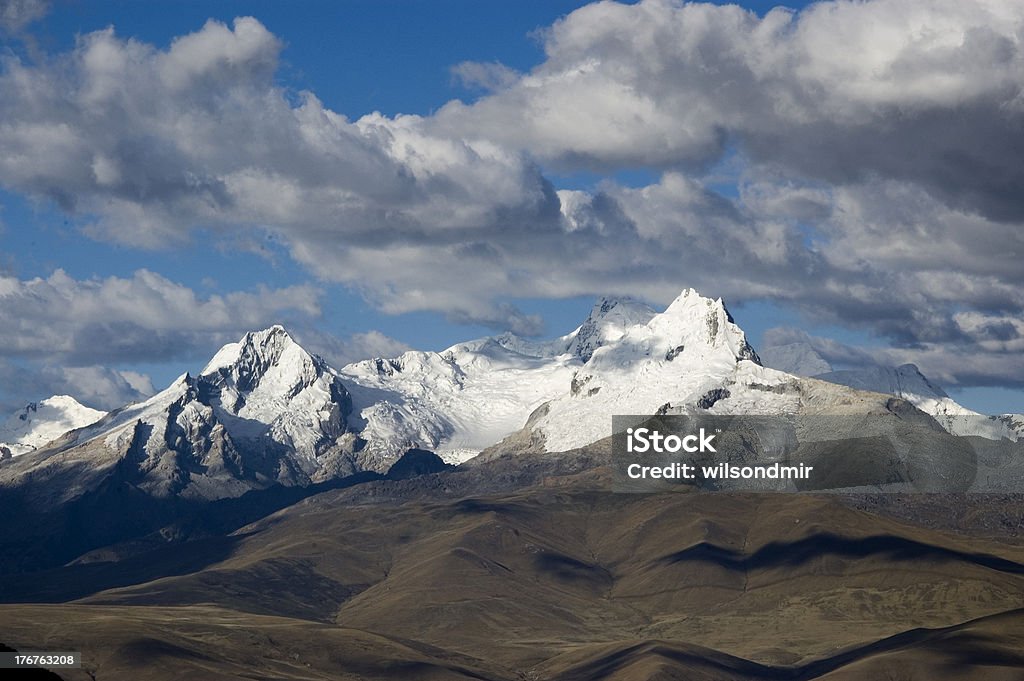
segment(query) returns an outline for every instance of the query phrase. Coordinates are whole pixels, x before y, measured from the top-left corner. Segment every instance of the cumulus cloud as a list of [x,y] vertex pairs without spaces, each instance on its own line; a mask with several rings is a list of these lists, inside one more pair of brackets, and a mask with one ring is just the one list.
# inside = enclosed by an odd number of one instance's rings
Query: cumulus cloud
[[1013,0],[887,0],[818,2],[797,13],[779,7],[762,17],[736,6],[648,0],[633,5],[597,1],[570,14],[547,31],[545,62],[503,90],[470,105],[454,102],[439,111],[435,124],[453,134],[477,134],[566,167],[588,165],[595,168],[700,166],[719,159],[730,146],[739,146],[757,160],[773,163],[800,175],[843,184],[873,175],[918,183],[945,200],[999,219],[1024,218],[1024,199],[1016,188],[1024,182],[1024,170],[1018,162],[1024,147],[1020,131],[1024,116],[1024,56],[1020,37],[1024,28],[1024,5]]
[[53,389],[43,391],[50,394],[66,393],[74,395],[82,403],[95,408],[110,410],[132,402],[143,400],[156,392],[149,376],[137,372],[116,370],[97,366],[86,367],[66,367],[58,369],[44,369],[42,373],[44,377],[52,377]]
[[[821,2],[799,12],[777,9],[761,17],[738,7],[648,0],[629,5],[601,1],[574,11],[545,32],[545,60],[524,75],[495,64],[459,64],[452,73],[488,93],[473,103],[451,102],[431,116],[369,114],[353,121],[325,107],[312,92],[289,92],[275,81],[282,43],[254,18],[238,18],[231,27],[213,21],[161,49],[107,30],[81,36],[73,50],[33,65],[6,56],[0,76],[0,185],[58,203],[97,238],[152,248],[174,247],[198,227],[270,234],[300,263],[322,280],[350,286],[387,312],[438,310],[450,318],[535,334],[541,323],[505,302],[509,299],[619,292],[666,303],[685,285],[735,299],[770,299],[798,307],[814,319],[862,327],[894,343],[894,351],[926,354],[952,348],[997,358],[1016,341],[1024,308],[1024,193],[1024,94],[1024,4],[1007,0],[885,0]],[[17,325],[7,335],[14,352],[31,353],[36,339],[80,363],[98,362],[97,350],[80,351],[110,338],[109,355],[128,356],[150,328],[115,315],[102,324],[54,323],[74,340]],[[591,191],[560,190],[544,175],[545,168],[569,171],[647,168],[659,176],[647,187],[626,187],[608,179]],[[247,294],[238,302],[173,297],[217,315],[226,307],[252,311],[281,300],[302,314],[314,313],[316,296],[301,287],[291,291]],[[712,175],[728,160],[737,168],[738,196],[716,192]],[[154,354],[165,356],[182,341],[155,319]],[[998,380],[999,372],[981,361],[962,380]],[[41,291],[62,288],[59,282],[34,284]]]
[[189,288],[150,271],[138,270],[130,277],[76,279],[59,269],[46,278],[23,279],[0,275],[0,385],[0,400],[8,404],[40,399],[56,393],[66,393],[93,407],[108,409],[152,395],[153,386],[148,375],[115,367],[128,363],[172,361],[201,357],[223,343],[237,340],[244,332],[282,321],[304,323],[319,316],[321,291],[309,285],[201,296]]
[[[361,284],[367,272],[380,269],[380,261],[354,260],[352,255],[364,246],[399,257],[420,244],[456,250],[475,240],[485,240],[496,230],[559,229],[558,196],[527,155],[484,141],[427,134],[421,117],[368,115],[354,122],[324,107],[311,92],[287,92],[273,81],[281,43],[255,19],[239,18],[231,28],[211,20],[199,31],[176,39],[166,50],[115,35],[113,28],[82,36],[73,50],[38,67],[7,57],[0,75],[0,184],[35,196],[48,198],[86,222],[90,235],[142,247],[163,248],[185,241],[194,227],[261,227],[289,245],[295,257],[326,279]],[[500,317],[500,311],[485,301],[491,291],[420,305],[417,309],[441,309],[458,315]]]
[[245,331],[266,326],[293,315],[305,319],[319,315],[319,290],[305,285],[276,289],[261,288],[254,292],[239,292],[201,297],[192,290],[147,270],[139,270],[130,278],[113,277],[78,280],[59,269],[48,277],[25,280],[0,276],[0,350],[0,357],[50,358],[74,367],[111,362],[156,361],[185,357],[198,348],[204,349],[233,339]]

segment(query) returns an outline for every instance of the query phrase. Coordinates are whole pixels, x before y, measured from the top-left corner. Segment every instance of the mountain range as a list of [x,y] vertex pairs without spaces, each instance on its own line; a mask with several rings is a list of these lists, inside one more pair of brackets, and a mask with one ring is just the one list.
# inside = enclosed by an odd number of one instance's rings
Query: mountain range
[[[636,300],[601,298],[576,331],[543,343],[508,334],[457,344],[441,352],[408,352],[396,357],[365,360],[337,369],[302,348],[281,325],[250,333],[223,347],[195,377],[186,373],[150,399],[103,414],[62,396],[45,400],[12,417],[0,432],[14,457],[0,466],[0,488],[26,490],[26,500],[40,508],[68,502],[105,484],[123,483],[154,497],[212,501],[278,485],[308,486],[366,471],[383,473],[410,448],[434,451],[446,462],[458,464],[503,441],[529,451],[558,452],[579,448],[610,436],[612,414],[853,414],[884,410],[889,395],[907,400],[952,434],[1018,440],[1024,432],[1024,419],[1018,416],[985,417],[960,406],[911,365],[855,371],[831,371],[809,378],[765,366],[723,303],[687,289],[661,313]],[[791,370],[828,366],[811,348],[792,347],[770,354]]]

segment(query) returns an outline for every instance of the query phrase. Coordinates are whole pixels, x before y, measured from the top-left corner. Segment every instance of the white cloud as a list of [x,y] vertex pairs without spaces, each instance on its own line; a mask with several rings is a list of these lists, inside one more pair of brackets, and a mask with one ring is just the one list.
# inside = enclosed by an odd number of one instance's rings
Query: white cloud
[[52,375],[54,389],[45,391],[54,394],[62,393],[71,394],[82,403],[95,408],[110,410],[135,401],[139,401],[156,393],[151,381],[147,375],[129,371],[120,371],[97,366],[67,367],[54,370],[43,369],[43,376]]
[[131,278],[75,279],[60,269],[48,277],[22,280],[10,276],[0,278],[0,357],[48,358],[74,367],[106,362],[155,361],[187,356],[197,348],[205,349],[234,338],[245,331],[268,326],[284,318],[306,319],[320,315],[319,291],[306,285],[200,297],[192,290],[147,270],[138,270]]
[[128,387],[142,396],[150,396],[156,392],[151,379],[148,375],[138,372],[125,370],[116,372],[127,383]]
[[58,394],[68,394],[87,406],[98,409],[109,410],[146,398],[155,392],[149,376],[137,372],[121,371],[97,365],[78,367],[61,367],[35,363],[16,363],[0,359],[0,408],[6,413],[22,407],[29,402],[36,401]]
[[[26,194],[50,198],[84,222],[94,237],[153,248],[174,247],[198,227],[274,235],[315,276],[352,287],[386,312],[437,310],[453,319],[536,333],[540,324],[504,300],[618,292],[663,302],[688,285],[735,299],[768,298],[798,306],[816,319],[866,327],[910,352],[933,347],[995,352],[1024,310],[1024,227],[1024,96],[1024,4],[1008,0],[886,0],[821,2],[797,13],[777,9],[762,17],[735,7],[648,0],[632,5],[601,1],[572,13],[546,31],[545,62],[521,76],[494,64],[460,64],[454,73],[493,92],[470,104],[452,102],[430,117],[369,114],[353,122],[326,107],[311,92],[290,93],[275,81],[282,43],[255,19],[238,18],[230,28],[215,21],[161,49],[105,30],[82,36],[72,51],[31,65],[6,57],[0,79],[0,184]],[[40,345],[83,364],[95,361],[103,340],[111,356],[130,355],[149,333],[148,354],[164,357],[182,342],[180,333],[160,327],[165,316],[142,309],[131,318],[115,303],[119,286],[178,319],[197,306],[210,326],[188,331],[184,344],[234,328],[255,327],[278,312],[317,315],[315,292],[303,287],[203,299],[137,274],[129,283],[77,282],[81,309],[105,310],[104,323],[52,320],[53,332],[17,322],[0,335],[14,352],[30,353]],[[649,168],[661,176],[649,186],[629,189],[609,180],[593,192],[557,191],[537,164],[571,171]],[[739,169],[740,195],[735,199],[715,192],[703,174],[730,160]],[[48,301],[69,287],[57,281],[16,282],[15,293],[38,289]],[[24,294],[0,316],[28,314]],[[963,317],[964,310],[986,315],[984,325]]]
[[191,289],[147,270],[138,270],[130,277],[76,279],[59,269],[48,277],[25,280],[0,275],[0,401],[8,406],[61,393],[71,394],[87,405],[109,409],[144,398],[155,391],[148,375],[115,367],[136,362],[182,361],[204,356],[223,343],[234,341],[245,332],[283,322],[307,323],[320,316],[320,290],[306,285],[202,296]]
[[49,10],[50,3],[46,0],[0,0],[0,31],[5,31],[11,33],[17,33],[33,22],[45,16]]
[[807,177],[840,183],[855,182],[871,174],[921,184],[944,199],[1000,219],[1024,219],[1024,199],[1015,188],[1024,183],[1024,171],[1018,162],[1024,147],[1020,132],[1024,117],[1024,49],[1024,4],[1014,0],[887,0],[818,2],[797,13],[778,8],[761,17],[737,6],[650,0],[633,4],[597,2],[571,13],[547,31],[546,60],[524,77],[468,106],[456,101],[440,110],[433,125],[449,134],[485,137],[567,168],[668,167],[699,166],[719,159],[728,149],[737,146],[756,159]]
[[434,287],[431,275],[392,293],[387,282],[377,282],[382,262],[357,257],[366,248],[392,262],[407,257],[422,244],[413,269],[423,275],[432,248],[462,250],[468,243],[487,241],[498,229],[513,234],[524,225],[550,232],[561,228],[557,195],[527,156],[483,140],[432,135],[416,115],[391,119],[372,113],[355,122],[325,108],[312,93],[289,93],[273,82],[280,42],[253,18],[240,18],[231,29],[212,20],[196,33],[176,39],[168,50],[117,37],[112,29],[81,36],[74,50],[42,66],[29,66],[9,57],[0,76],[0,183],[23,192],[50,198],[88,223],[87,232],[95,237],[150,248],[172,247],[187,239],[193,227],[258,228],[278,236],[296,258],[324,279],[361,286],[370,298],[420,300],[419,304],[390,305],[389,309],[440,309],[453,315],[502,323],[507,314],[486,299],[496,288],[460,293],[467,280],[453,281],[437,297],[415,293]]

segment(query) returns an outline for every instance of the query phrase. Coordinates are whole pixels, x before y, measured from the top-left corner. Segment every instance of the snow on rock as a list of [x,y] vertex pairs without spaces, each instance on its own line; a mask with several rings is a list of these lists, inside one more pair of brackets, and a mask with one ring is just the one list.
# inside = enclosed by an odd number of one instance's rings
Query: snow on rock
[[1004,414],[987,417],[993,423],[995,428],[1004,433],[1003,436],[1015,441],[1020,441],[1024,440],[1024,414]]
[[541,405],[569,391],[574,374],[601,348],[619,341],[630,328],[649,321],[657,314],[647,305],[631,299],[600,298],[582,325],[571,333],[548,341],[533,341],[508,333],[458,344],[440,352],[409,352],[392,359],[379,358],[350,364],[341,370],[352,393],[362,438],[368,442],[364,454],[382,461],[393,460],[408,448],[419,447],[435,451],[448,463],[461,463],[524,426],[529,415]]
[[347,430],[345,420],[351,408],[351,400],[338,374],[320,358],[312,355],[296,343],[280,325],[263,331],[247,334],[240,342],[226,346],[217,353],[201,374],[202,381],[211,388],[211,399],[220,418],[236,436],[255,437],[266,435],[275,442],[295,449],[301,458],[304,470],[313,472],[316,456],[325,445],[331,444]]
[[[182,375],[170,387],[145,401],[119,410],[79,433],[67,448],[97,442],[133,462],[137,484],[161,495],[232,496],[272,483],[299,484],[365,469],[384,471],[404,452],[415,447],[437,452],[447,462],[458,464],[524,427],[530,415],[546,404],[550,414],[538,422],[551,450],[589,443],[607,436],[611,414],[653,411],[668,402],[711,408],[716,401],[741,403],[743,381],[765,385],[781,379],[760,367],[756,356],[720,300],[711,300],[687,289],[662,314],[635,300],[601,298],[577,330],[553,340],[537,342],[506,334],[458,344],[440,352],[408,352],[396,358],[360,361],[336,371],[303,349],[279,326],[248,334],[218,351],[198,376]],[[746,364],[758,376],[746,377]]]
[[[601,298],[576,331],[551,341],[533,342],[508,334],[459,344],[439,353],[410,352],[393,359],[366,360],[343,368],[368,449],[383,458],[393,458],[410,446],[434,450],[448,462],[460,463],[522,428],[533,413],[546,404],[547,412],[531,422],[543,434],[548,451],[559,451],[588,444],[610,435],[612,414],[651,413],[667,404],[693,406],[724,385],[739,385],[734,403],[741,404],[744,382],[767,386],[793,378],[758,366],[758,358],[720,300],[707,299],[691,289],[683,292],[662,314],[635,300]],[[761,390],[745,402],[755,406],[768,397]]]
[[17,456],[33,451],[54,440],[69,431],[92,424],[104,416],[105,412],[86,407],[69,395],[57,395],[38,402],[31,403],[10,417],[0,428],[0,445],[8,450],[12,456]]
[[350,458],[356,442],[347,429],[352,400],[337,372],[299,346],[281,326],[247,334],[238,342],[225,345],[196,378],[184,373],[166,389],[143,402],[122,409],[77,434],[77,446],[100,440],[108,450],[119,452],[133,459],[138,485],[160,496],[177,494],[203,498],[234,496],[275,483],[302,484],[352,472],[356,467]]
[[459,344],[440,352],[408,352],[391,360],[375,359],[351,364],[340,370],[353,397],[354,410],[360,420],[361,438],[367,441],[367,453],[371,452],[381,461],[393,460],[407,449],[418,447],[434,451],[449,463],[460,463],[522,427],[528,415],[541,404],[566,389],[579,360],[566,352],[553,356],[553,347],[539,345],[533,346],[507,335]]

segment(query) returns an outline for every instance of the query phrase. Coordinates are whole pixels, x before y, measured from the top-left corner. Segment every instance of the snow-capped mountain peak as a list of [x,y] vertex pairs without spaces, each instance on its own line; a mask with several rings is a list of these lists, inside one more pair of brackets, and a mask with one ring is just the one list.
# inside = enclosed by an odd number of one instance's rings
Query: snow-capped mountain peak
[[749,360],[759,363],[757,356],[746,340],[744,333],[735,323],[722,301],[703,297],[692,289],[687,289],[661,313],[651,311],[649,315],[633,315],[628,325],[604,327],[611,330],[585,361],[590,372],[631,371],[636,363],[652,359],[667,362],[706,362],[716,359],[731,367],[738,360]]
[[[441,352],[409,352],[392,359],[380,358],[353,363],[338,371],[305,350],[280,326],[252,332],[221,348],[198,375],[184,374],[166,389],[144,402],[125,407],[59,440],[59,446],[0,465],[0,486],[52,481],[40,503],[71,499],[107,481],[136,488],[154,496],[215,500],[275,485],[303,485],[364,470],[384,471],[409,448],[434,450],[448,462],[460,463],[514,434],[510,447],[560,452],[587,445],[610,435],[612,415],[668,413],[772,414],[836,408],[853,409],[886,403],[883,398],[765,368],[722,302],[687,289],[660,313],[638,300],[601,298],[577,330],[549,341],[531,341],[509,334],[456,344]],[[934,416],[953,433],[982,434],[1015,430],[1018,418],[989,419],[969,431],[959,427],[964,411],[912,366],[903,366],[860,387],[902,394]]]
[[248,332],[237,342],[226,344],[218,351],[202,371],[201,375],[210,374],[224,368],[232,368],[236,370],[240,379],[249,380],[263,373],[266,369],[279,363],[285,354],[291,353],[300,358],[313,358],[298,345],[283,326],[275,325],[264,330]]
[[697,404],[705,394],[732,380],[740,363],[759,369],[757,357],[721,300],[708,299],[689,288],[660,314],[644,303],[626,298],[600,298],[577,330],[550,341],[529,341],[508,333],[459,344],[438,353],[410,352],[394,359],[377,359],[354,363],[341,370],[353,395],[367,449],[383,460],[413,446],[436,451],[449,462],[460,462],[524,426],[532,413],[547,404],[547,414],[534,420],[552,451],[585,444],[606,437],[611,414],[652,412],[667,402]]
[[355,470],[350,457],[357,443],[348,426],[352,400],[337,372],[318,357],[305,351],[282,327],[278,326],[248,333],[237,342],[223,346],[198,376],[183,374],[167,388],[144,402],[123,408],[94,425],[81,431],[67,449],[81,448],[81,454],[68,452],[69,457],[123,462],[118,468],[132,483],[158,496],[177,495],[204,498],[232,496],[276,483],[303,484]]
[[704,297],[691,288],[683,291],[662,313],[650,312],[635,320],[619,334],[595,348],[587,361],[574,372],[568,391],[554,397],[547,405],[547,413],[536,420],[536,428],[543,434],[548,451],[560,451],[584,445],[609,435],[611,415],[649,413],[670,407],[675,409],[708,408],[716,401],[731,397],[727,386],[735,385],[745,377],[764,385],[776,383],[783,374],[760,368],[759,359],[721,300]]
[[321,359],[302,348],[281,325],[276,325],[264,330],[247,333],[240,341],[224,346],[205,367],[198,380],[201,389],[209,395],[207,401],[235,439],[267,436],[273,441],[294,449],[303,462],[302,469],[309,474],[315,473],[317,456],[347,430],[346,420],[351,408],[351,399],[338,374]]
[[265,330],[247,333],[239,342],[227,344],[220,349],[199,375],[221,388],[223,398],[229,394],[232,398],[230,404],[221,399],[233,413],[248,405],[251,411],[256,402],[273,403],[290,400],[332,371],[320,358],[309,353],[296,342],[281,325],[276,325]]
[[[448,462],[460,463],[515,433],[511,446],[559,452],[590,444],[610,435],[612,415],[668,413],[769,414],[886,404],[881,395],[860,395],[849,388],[801,378],[763,366],[723,302],[686,289],[660,314],[638,300],[601,298],[578,329],[553,340],[534,341],[507,334],[457,344],[440,352],[409,352],[392,359],[380,358],[353,363],[338,371],[305,350],[280,326],[252,332],[221,348],[198,375],[185,374],[149,400],[122,408],[60,440],[57,447],[0,466],[0,485],[53,480],[49,494],[68,500],[110,479],[159,497],[224,498],[277,484],[300,485],[366,470],[384,471],[409,448],[434,450]],[[902,395],[936,417],[951,433],[983,435],[1018,432],[1019,417],[979,420],[951,400],[912,365],[857,379],[859,388]]]
[[105,412],[86,407],[69,395],[57,395],[38,402],[30,403],[10,417],[0,428],[0,444],[15,456],[35,450],[71,430],[90,425],[104,416]]
[[595,304],[587,318],[579,328],[570,335],[571,339],[566,349],[570,353],[580,358],[582,362],[587,362],[598,348],[618,341],[631,327],[648,323],[657,313],[644,303],[628,298],[619,298],[601,297]]
[[702,296],[695,290],[691,288],[685,290],[666,308],[665,312],[657,316],[650,324],[651,328],[662,335],[671,342],[678,339],[681,345],[689,341],[715,348],[727,348],[736,360],[749,360],[759,364],[760,362],[752,347],[748,344],[744,332],[735,322],[721,298],[713,299]]

